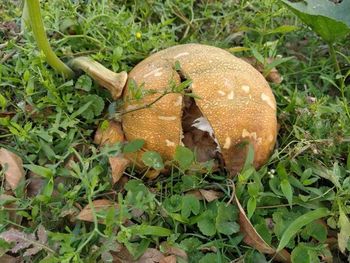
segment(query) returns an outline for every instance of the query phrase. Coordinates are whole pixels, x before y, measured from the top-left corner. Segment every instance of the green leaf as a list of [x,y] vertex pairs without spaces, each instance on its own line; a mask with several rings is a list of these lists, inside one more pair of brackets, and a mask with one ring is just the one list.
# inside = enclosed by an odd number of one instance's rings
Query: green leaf
[[145,142],[143,139],[137,139],[129,142],[124,146],[123,151],[125,153],[132,153],[137,151],[141,149],[143,146]]
[[284,195],[288,201],[288,202],[291,208],[292,205],[293,191],[293,190],[291,185],[288,180],[284,179],[281,182],[281,189]]
[[194,160],[194,156],[193,152],[189,149],[183,146],[177,146],[176,150],[175,151],[174,160],[177,161],[181,169],[187,169],[190,167]]
[[325,208],[319,208],[317,209],[309,212],[299,217],[290,224],[284,232],[280,240],[280,242],[277,248],[277,252],[283,249],[289,242],[301,229],[301,228],[317,219],[328,216],[331,213]]
[[128,228],[131,232],[132,234],[137,235],[143,235],[160,236],[170,236],[172,233],[172,231],[166,228],[161,227],[157,226],[143,225],[135,225]]
[[256,198],[254,197],[250,197],[248,200],[247,206],[247,210],[248,214],[247,213],[248,218],[251,218],[254,213],[254,212],[256,208]]
[[207,236],[211,236],[215,235],[216,231],[216,225],[217,207],[216,202],[213,202],[208,205],[207,210],[202,213],[199,217],[200,217],[199,222],[198,220],[197,225],[199,229],[203,234]]
[[200,211],[200,203],[198,199],[193,195],[184,195],[182,199],[181,213],[182,217],[187,218],[193,213],[194,215],[198,215]]
[[347,165],[346,166],[347,170],[350,170],[350,150],[347,157]]
[[5,110],[5,108],[7,105],[7,101],[5,97],[0,93],[0,108],[1,106],[2,110]]
[[100,97],[96,95],[87,95],[82,98],[80,103],[84,105],[85,105],[90,102],[92,102],[91,103],[87,109],[81,113],[81,116],[87,120],[92,120],[94,117],[99,116],[104,108],[105,104],[103,99]]
[[310,236],[323,243],[326,240],[327,236],[327,227],[324,225],[320,223],[316,222],[312,222],[305,227],[305,233],[309,236]]
[[90,77],[86,75],[83,75],[79,77],[75,85],[75,86],[76,89],[80,89],[88,92],[89,91],[91,90],[92,85],[92,81]]
[[24,167],[28,169],[34,173],[38,175],[49,179],[52,178],[54,173],[53,172],[51,169],[41,166],[30,164],[26,165],[23,165]]
[[276,28],[269,30],[268,30],[266,34],[276,34],[281,33],[283,34],[295,31],[299,28],[297,26],[289,25],[283,25],[281,26],[280,26]]
[[259,50],[255,49],[255,47],[251,47],[251,50],[253,55],[257,60],[258,61],[263,64],[264,64],[265,59],[264,58],[258,51]]
[[336,4],[331,1],[319,0],[308,0],[293,2],[286,0],[281,1],[289,8],[305,23],[312,28],[312,30],[323,38],[326,42],[331,43],[343,38],[350,32],[350,1],[344,1]]
[[199,261],[199,263],[208,263],[219,262],[220,258],[221,258],[220,254],[210,253],[206,253],[208,254],[204,254],[206,255],[202,257]]
[[310,263],[311,261],[310,254],[309,256],[308,250],[305,246],[301,245],[298,245],[298,246],[294,248],[291,254],[291,257],[292,263]]
[[230,204],[226,206],[226,204],[222,203],[220,203],[218,207],[217,215],[216,220],[216,228],[218,232],[227,235],[231,235],[235,233],[239,232],[240,228],[239,223],[238,225],[236,221],[238,213],[236,207]]
[[147,166],[148,166],[157,170],[160,170],[164,168],[164,164],[161,156],[157,152],[153,151],[148,151],[144,153],[143,152],[142,159],[143,163]]

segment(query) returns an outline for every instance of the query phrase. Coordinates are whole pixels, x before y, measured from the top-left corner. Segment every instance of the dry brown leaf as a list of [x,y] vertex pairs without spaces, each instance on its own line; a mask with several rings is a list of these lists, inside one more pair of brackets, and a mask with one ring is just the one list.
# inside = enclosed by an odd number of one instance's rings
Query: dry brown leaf
[[18,230],[13,228],[0,234],[0,237],[9,243],[15,243],[11,250],[12,253],[16,253],[21,250],[25,249],[23,256],[30,256],[35,255],[43,249],[43,245],[47,243],[48,236],[45,228],[40,224],[37,231],[37,239],[35,234],[22,232]]
[[0,148],[0,164],[5,171],[5,178],[7,183],[8,183],[12,190],[15,190],[18,186],[22,180],[24,180],[25,173],[23,167],[23,163],[21,158],[12,152],[4,148]]
[[[115,207],[117,210],[118,206],[116,203],[106,199],[100,199],[98,200],[94,200],[92,203],[94,208],[94,212],[96,213],[108,210],[111,207]],[[86,221],[90,222],[94,222],[93,210],[92,209],[90,205],[88,204],[81,210],[77,217],[78,220]],[[101,224],[104,224],[104,220],[100,219],[97,221]]]
[[17,263],[21,262],[21,259],[17,257],[17,258],[11,256],[6,254],[5,254],[1,256],[0,257],[0,262],[3,263]]
[[120,155],[120,156],[109,157],[109,162],[112,172],[112,179],[113,185],[118,182],[121,178],[124,172],[130,163],[130,161],[124,157]]
[[199,190],[189,190],[191,191],[187,191],[186,194],[187,195],[191,195],[195,196],[198,200],[203,200],[204,198],[200,192]]
[[118,142],[122,142],[125,141],[125,137],[120,123],[118,122],[112,121],[110,120],[107,127],[99,127],[96,132],[95,135],[94,139],[94,143],[99,145],[102,146],[108,144],[114,144]]
[[177,261],[177,259],[175,255],[172,255],[168,256],[161,260],[159,263],[176,263]]
[[14,222],[19,225],[20,225],[22,220],[22,216],[18,215],[17,215],[16,211],[17,205],[15,204],[16,198],[11,195],[5,194],[1,194],[0,196],[0,200],[3,204],[5,210],[8,210],[9,221]]
[[232,182],[233,192],[233,199],[238,207],[239,213],[239,218],[240,230],[244,235],[243,241],[247,244],[256,249],[262,253],[272,255],[276,261],[281,262],[291,262],[291,257],[288,251],[284,249],[276,253],[276,249],[267,244],[255,229],[248,218],[235,193],[235,186]]
[[134,262],[137,263],[159,263],[165,258],[163,254],[158,250],[153,248],[148,248],[145,252],[139,259]]
[[219,192],[213,190],[209,190],[199,189],[199,191],[203,197],[207,202],[211,202],[219,198],[222,194]]
[[161,247],[162,245],[162,249],[164,249],[164,253],[168,255],[172,255],[180,257],[187,261],[188,258],[187,253],[182,249],[181,248],[169,245],[167,242],[162,242]]
[[[282,78],[277,69],[275,67],[270,70],[269,74],[265,77],[268,81],[276,84],[280,84],[282,82]],[[241,59],[242,59],[250,64],[258,70],[259,72],[264,73],[264,65],[257,61],[255,58],[251,57],[241,57]],[[272,63],[275,60],[272,58],[268,58],[267,61],[268,64]]]

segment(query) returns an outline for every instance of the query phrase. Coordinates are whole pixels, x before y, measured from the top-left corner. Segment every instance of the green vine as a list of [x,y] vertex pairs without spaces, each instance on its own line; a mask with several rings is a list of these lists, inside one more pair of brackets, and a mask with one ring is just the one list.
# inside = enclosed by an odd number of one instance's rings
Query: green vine
[[28,9],[23,11],[29,13],[29,19],[33,33],[39,49],[43,52],[46,58],[48,64],[65,77],[67,78],[71,78],[74,76],[74,72],[56,56],[51,47],[46,35],[44,25],[42,20],[40,8],[40,4],[39,0],[26,0],[25,8]]

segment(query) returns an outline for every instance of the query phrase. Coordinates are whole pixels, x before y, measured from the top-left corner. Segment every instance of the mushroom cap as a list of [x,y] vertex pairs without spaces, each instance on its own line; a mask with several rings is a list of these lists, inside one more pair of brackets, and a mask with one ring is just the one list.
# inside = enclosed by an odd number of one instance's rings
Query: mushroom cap
[[[182,80],[175,68],[176,61],[180,64],[182,75],[192,80],[191,90],[197,96],[194,101],[213,129],[215,137],[220,147],[226,168],[232,173],[237,173],[242,167],[246,158],[249,142],[254,147],[254,166],[258,167],[266,162],[275,145],[277,133],[276,104],[274,96],[266,80],[254,67],[224,50],[216,47],[198,44],[186,44],[168,48],[152,55],[136,65],[129,75],[129,82],[134,81],[143,92],[156,91],[160,93],[143,96],[140,100],[131,99],[133,91],[128,84],[123,94],[125,105],[124,111],[128,111],[152,103],[173,83],[179,84]],[[145,141],[144,149],[158,152],[167,160],[172,159],[177,145],[181,145],[182,135],[181,121],[183,105],[183,95],[174,93],[166,95],[149,107],[125,114],[122,118],[123,130],[128,141],[142,137]]]

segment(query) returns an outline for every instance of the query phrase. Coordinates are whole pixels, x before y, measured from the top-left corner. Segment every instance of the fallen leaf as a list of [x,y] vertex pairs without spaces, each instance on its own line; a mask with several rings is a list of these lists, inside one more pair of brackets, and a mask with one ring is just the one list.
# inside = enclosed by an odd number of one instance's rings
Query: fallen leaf
[[0,238],[4,240],[9,243],[15,243],[15,244],[10,251],[13,253],[16,253],[23,249],[27,249],[32,245],[34,245],[35,247],[36,239],[34,234],[25,233],[13,228],[11,228],[11,229],[1,233]]
[[22,180],[24,180],[25,173],[23,167],[23,163],[21,158],[12,152],[4,148],[0,148],[0,164],[5,171],[5,178],[7,183],[8,183],[12,190],[15,190],[18,186]]
[[26,188],[27,194],[28,197],[32,197],[36,196],[40,194],[41,190],[44,186],[45,182],[45,180],[43,177],[39,176],[32,172],[29,172],[28,179],[28,184]]
[[124,172],[130,163],[130,161],[124,157],[120,155],[121,156],[117,156],[109,157],[109,162],[112,172],[112,179],[113,185],[118,182],[121,178]]
[[187,253],[182,249],[178,247],[170,245],[166,242],[164,242],[161,244],[163,251],[164,249],[164,253],[168,255],[172,255],[180,257],[186,261],[187,261],[188,257]]
[[[112,207],[118,208],[118,205],[115,203],[109,200],[105,199],[102,199],[98,200],[94,200],[92,203],[94,210],[95,213],[105,211]],[[94,222],[93,210],[92,209],[90,205],[88,204],[81,210],[77,217],[78,220],[86,221],[90,222]],[[104,224],[104,220],[100,219],[98,219],[98,221],[100,224]]]
[[11,222],[15,222],[16,224],[20,225],[22,220],[22,216],[18,215],[17,216],[16,210],[17,206],[15,202],[17,199],[11,195],[7,194],[0,194],[0,201],[4,208],[4,210],[8,210],[8,214],[9,218],[8,218]]
[[139,259],[134,262],[137,263],[159,263],[164,259],[164,255],[158,250],[153,248],[148,248],[145,252]]
[[94,139],[94,143],[99,145],[102,146],[108,144],[114,144],[118,142],[122,142],[125,141],[125,137],[120,123],[119,122],[111,121],[104,121],[100,127],[96,131]]
[[273,255],[274,260],[281,262],[291,262],[291,257],[288,251],[284,249],[276,253],[276,249],[268,245],[258,233],[253,226],[248,218],[235,193],[235,186],[232,182],[233,192],[233,199],[234,199],[239,211],[239,216],[240,230],[244,235],[243,241],[247,244],[256,249],[260,252],[266,254]]
[[1,256],[0,257],[0,262],[3,263],[17,263],[21,262],[21,259],[20,258],[16,258],[6,254],[5,254]]
[[172,255],[168,256],[162,259],[159,263],[176,263],[177,261],[177,259],[175,255]]
[[213,190],[209,190],[199,189],[199,191],[203,197],[207,202],[211,202],[219,198],[222,194],[219,192]]

